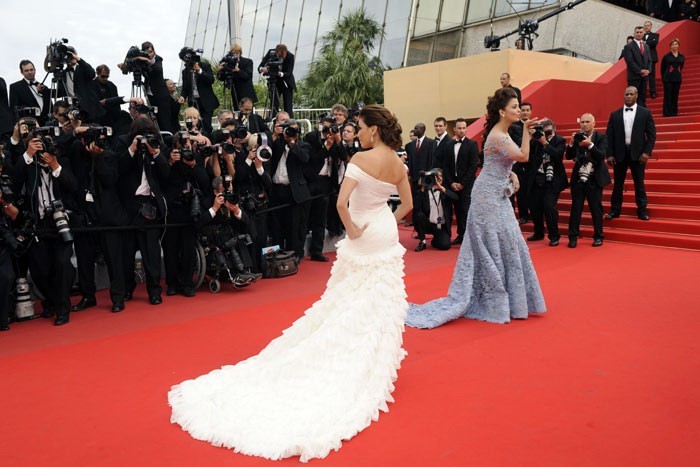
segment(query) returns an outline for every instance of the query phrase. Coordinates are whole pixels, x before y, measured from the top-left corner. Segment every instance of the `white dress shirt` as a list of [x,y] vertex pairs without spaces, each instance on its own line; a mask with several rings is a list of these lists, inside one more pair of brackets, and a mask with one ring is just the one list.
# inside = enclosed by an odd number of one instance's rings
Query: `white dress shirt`
[[32,94],[37,102],[39,108],[43,111],[43,98],[41,94],[38,91],[36,87],[31,84],[33,83],[26,79],[24,79],[25,81],[28,85]]
[[277,184],[288,185],[290,184],[287,168],[287,160],[289,151],[289,147],[287,145],[283,154],[280,160],[276,171],[273,177],[273,183]]
[[636,114],[637,108],[636,102],[631,108],[634,110],[629,111],[627,106],[623,106],[623,118],[625,134],[625,145],[631,145],[632,131],[633,125]]

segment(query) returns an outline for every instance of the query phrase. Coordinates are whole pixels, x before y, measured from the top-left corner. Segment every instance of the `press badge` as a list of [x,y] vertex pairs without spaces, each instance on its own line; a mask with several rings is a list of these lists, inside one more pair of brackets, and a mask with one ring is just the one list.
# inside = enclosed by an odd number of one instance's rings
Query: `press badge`
[[91,193],[92,192],[88,192],[90,191],[86,192],[85,199],[86,202],[90,202],[90,203],[94,202],[94,199]]

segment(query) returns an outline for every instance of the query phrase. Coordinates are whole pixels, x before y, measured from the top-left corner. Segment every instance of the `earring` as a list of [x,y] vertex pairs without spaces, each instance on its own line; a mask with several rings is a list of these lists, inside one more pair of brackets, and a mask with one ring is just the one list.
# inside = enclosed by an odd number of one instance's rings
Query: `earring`
[[374,134],[371,134],[371,142],[373,146],[374,144]]

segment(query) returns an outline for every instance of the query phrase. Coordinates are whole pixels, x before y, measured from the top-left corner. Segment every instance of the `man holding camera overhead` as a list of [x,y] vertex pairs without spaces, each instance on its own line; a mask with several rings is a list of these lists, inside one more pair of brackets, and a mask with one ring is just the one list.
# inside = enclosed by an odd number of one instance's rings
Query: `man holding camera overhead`
[[574,134],[566,149],[566,159],[575,160],[575,164],[572,172],[571,183],[572,202],[568,230],[569,239],[568,248],[576,248],[579,234],[579,227],[583,209],[584,199],[588,201],[588,205],[591,213],[594,227],[593,242],[595,248],[603,245],[603,207],[602,203],[603,187],[611,183],[609,172],[605,161],[605,156],[607,149],[607,136],[594,130],[595,124],[594,115],[585,112],[579,119],[581,131]]
[[272,234],[274,242],[290,251],[294,251],[299,262],[303,257],[307,230],[308,212],[308,201],[310,197],[310,193],[304,173],[304,169],[310,159],[310,149],[309,144],[300,139],[300,132],[298,123],[291,119],[281,124],[283,136],[272,143],[272,157],[270,161],[270,171],[272,175],[273,187],[271,195],[272,206],[285,206],[272,212]]
[[536,241],[544,239],[544,223],[546,218],[547,231],[550,246],[558,246],[560,237],[558,226],[558,219],[557,202],[560,192],[568,186],[568,182],[563,163],[566,142],[564,138],[556,134],[555,124],[550,120],[545,120],[541,125],[535,125],[530,145],[530,160],[527,179],[530,192],[528,199],[528,204],[534,224],[534,234],[526,239],[530,241]]
[[[276,90],[276,93],[282,97],[284,101],[284,110],[293,118],[293,93],[296,89],[295,79],[293,74],[294,64],[294,54],[288,51],[287,46],[283,44],[278,44],[275,48],[267,53],[258,67],[259,73],[268,78],[268,86]],[[279,106],[279,102],[273,102],[271,105],[273,109],[277,110]]]
[[201,116],[203,127],[207,134],[211,134],[212,130],[212,118],[214,110],[219,106],[219,101],[212,88],[214,81],[214,77],[211,67],[208,63],[201,61],[201,58],[194,49],[187,47],[183,47],[179,53],[179,58],[183,61],[184,65],[182,72],[182,88],[181,97],[185,99],[189,107],[197,107]]

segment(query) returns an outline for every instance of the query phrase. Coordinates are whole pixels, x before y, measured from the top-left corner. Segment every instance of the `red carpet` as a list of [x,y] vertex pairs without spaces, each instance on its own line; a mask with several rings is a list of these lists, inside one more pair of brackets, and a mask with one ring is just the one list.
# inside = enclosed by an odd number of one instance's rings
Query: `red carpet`
[[[594,250],[583,239],[576,250],[548,247],[542,242],[530,246],[549,310],[544,316],[502,325],[461,320],[431,331],[407,330],[404,343],[409,355],[399,373],[394,403],[379,421],[318,464],[387,466],[464,465],[610,466],[695,465],[700,454],[699,308],[697,302],[697,269],[700,253],[611,243]],[[303,262],[297,277],[265,281],[238,293],[227,287],[217,296],[202,290],[196,299],[166,297],[163,306],[148,306],[142,289],[123,313],[114,315],[108,312],[105,294],[99,297],[103,307],[74,314],[70,325],[57,329],[44,320],[13,324],[10,332],[0,334],[1,413],[0,444],[3,465],[53,466],[112,465],[280,465],[195,441],[170,422],[166,396],[170,385],[255,354],[303,312],[324,289],[331,264]],[[404,231],[409,299],[422,301],[445,293],[458,250],[413,252],[416,241]]]

